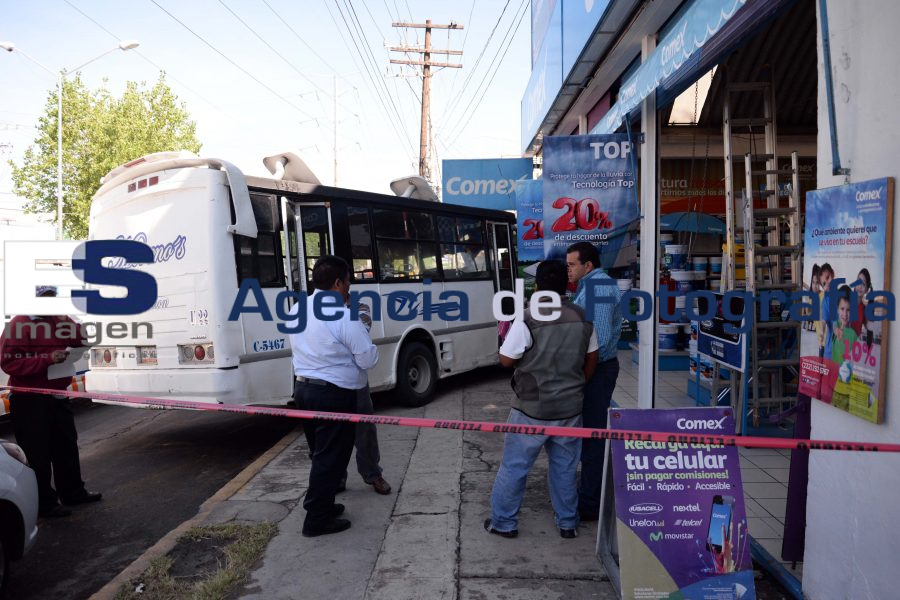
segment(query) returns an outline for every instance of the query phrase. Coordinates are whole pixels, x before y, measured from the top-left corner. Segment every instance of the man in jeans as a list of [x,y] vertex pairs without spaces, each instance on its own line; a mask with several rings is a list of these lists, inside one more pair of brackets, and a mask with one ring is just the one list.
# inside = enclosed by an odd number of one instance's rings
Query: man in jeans
[[[598,365],[593,377],[589,378],[584,393],[583,426],[591,428],[607,428],[607,414],[619,372],[617,348],[621,332],[622,317],[620,306],[620,294],[615,280],[609,277],[600,266],[599,254],[595,246],[587,242],[579,242],[567,248],[566,263],[569,281],[578,285],[573,302],[585,310],[589,318],[587,286],[593,285],[593,298],[607,298],[608,302],[594,302],[592,323],[599,347]],[[581,480],[579,490],[579,514],[583,521],[597,521],[599,514],[605,446],[605,440],[586,440],[582,441],[581,460]]]
[[[350,272],[347,262],[338,256],[325,255],[314,264],[312,277],[315,291],[307,300],[307,326],[304,332],[290,335],[293,367],[295,376],[294,403],[302,410],[351,413],[356,412],[358,392],[367,386],[367,370],[377,363],[378,353],[363,323],[350,319],[350,311],[339,302],[322,302],[322,313],[327,316],[340,315],[337,320],[318,320],[313,312],[317,296],[325,292],[335,292],[345,305],[349,300]],[[304,420],[304,429],[312,457],[312,465],[304,506],[307,512],[302,531],[306,537],[337,533],[350,528],[350,520],[339,518],[345,507],[334,502],[341,478],[346,471],[353,448],[355,428],[353,423],[327,420]],[[290,329],[297,326],[296,318],[286,324]],[[299,303],[291,311],[292,316],[300,307]]]
[[[553,320],[537,320],[530,310],[513,324],[500,350],[500,361],[503,366],[516,368],[513,377],[513,385],[516,395],[507,423],[520,425],[576,427],[580,425],[585,381],[592,375],[597,359],[597,343],[592,324],[585,322],[583,310],[563,299],[561,308],[540,307],[540,314]],[[541,449],[546,448],[549,460],[549,488],[557,525],[562,538],[576,538],[578,520],[577,467],[581,446],[579,438],[507,433],[505,437],[503,459],[495,479],[491,500],[491,517],[484,522],[485,531],[505,537],[516,537],[519,512],[528,474]],[[567,282],[566,268],[560,261],[545,261],[538,266],[536,277],[537,291],[552,291],[564,298]]]

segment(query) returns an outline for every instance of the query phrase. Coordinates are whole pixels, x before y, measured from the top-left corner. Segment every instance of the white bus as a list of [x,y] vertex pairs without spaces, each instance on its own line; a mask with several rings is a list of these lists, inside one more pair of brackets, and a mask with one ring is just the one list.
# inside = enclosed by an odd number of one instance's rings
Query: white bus
[[[393,291],[430,292],[435,300],[444,289],[468,295],[468,321],[426,320],[419,305],[413,321],[388,320],[385,302],[382,306],[383,320],[374,322],[371,333],[381,358],[368,375],[372,391],[396,389],[399,402],[421,406],[432,397],[438,379],[497,363],[498,337],[491,301],[496,291],[514,289],[514,216],[509,213],[324,186],[291,154],[265,160],[285,165],[281,179],[246,177],[232,164],[183,152],[148,155],[111,171],[92,201],[89,239],[130,239],[144,242],[154,249],[154,264],[137,266],[156,277],[159,297],[154,308],[127,320],[152,324],[152,339],[140,328],[128,328],[130,338],[107,340],[92,350],[88,390],[235,404],[282,404],[291,398],[293,380],[288,336],[276,329],[275,296],[284,290],[311,293],[311,268],[320,256],[331,253],[345,258],[352,267],[352,292],[373,291],[383,298]],[[235,321],[227,320],[243,279],[258,279],[274,320],[266,322],[259,313],[243,314]],[[109,265],[122,267],[122,259],[107,259]],[[251,294],[245,305],[256,305]]]

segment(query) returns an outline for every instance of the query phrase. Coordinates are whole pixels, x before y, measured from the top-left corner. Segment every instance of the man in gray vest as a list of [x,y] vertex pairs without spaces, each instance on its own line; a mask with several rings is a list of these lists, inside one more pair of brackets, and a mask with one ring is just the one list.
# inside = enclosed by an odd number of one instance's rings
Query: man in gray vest
[[[566,300],[567,273],[565,265],[558,261],[544,261],[537,267],[536,291],[525,317],[514,322],[500,350],[500,361],[503,366],[516,367],[512,384],[517,395],[506,423],[518,425],[580,427],[585,382],[590,379],[597,364],[598,344],[592,324],[585,321],[584,311]],[[581,447],[581,439],[575,438],[508,433],[505,437],[503,460],[495,478],[491,499],[492,515],[483,523],[487,532],[505,537],[516,537],[518,517],[528,474],[541,449],[546,448],[549,461],[549,488],[557,526],[563,538],[576,538],[579,519],[576,476]],[[555,292],[560,303],[540,302],[540,292]]]

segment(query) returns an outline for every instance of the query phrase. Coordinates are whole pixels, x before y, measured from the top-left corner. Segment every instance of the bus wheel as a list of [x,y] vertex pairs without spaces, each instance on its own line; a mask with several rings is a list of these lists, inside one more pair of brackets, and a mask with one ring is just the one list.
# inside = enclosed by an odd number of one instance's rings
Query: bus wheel
[[400,403],[407,406],[418,407],[427,404],[434,392],[437,381],[437,366],[435,357],[426,345],[418,342],[413,342],[404,346],[399,357],[397,375],[397,390]]

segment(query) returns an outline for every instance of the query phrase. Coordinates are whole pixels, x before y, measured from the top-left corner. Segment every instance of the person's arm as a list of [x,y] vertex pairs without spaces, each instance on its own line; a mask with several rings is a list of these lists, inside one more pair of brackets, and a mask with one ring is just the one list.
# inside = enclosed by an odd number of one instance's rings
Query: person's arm
[[353,360],[360,369],[367,370],[375,366],[379,360],[377,348],[373,343],[364,325],[359,321],[352,321],[347,318],[340,321],[341,326],[340,330],[342,334],[342,341],[349,349],[353,356]]
[[586,354],[583,369],[586,383],[592,378],[597,366],[599,358],[599,351],[595,350]]
[[[29,377],[41,375],[45,375],[48,368],[53,364],[64,362],[67,353],[62,350],[56,350],[49,353],[45,347],[21,344],[19,341],[4,335],[0,349],[0,367],[6,374],[22,377]],[[13,323],[10,322],[8,334],[12,334]]]
[[590,380],[595,372],[599,361],[599,347],[595,328],[591,325],[591,334],[583,367],[583,370],[586,382]]
[[502,346],[499,351],[499,357],[501,365],[507,368],[512,368],[517,364],[524,354],[527,349],[531,346],[532,338],[529,329],[522,319],[517,319],[513,323]]

